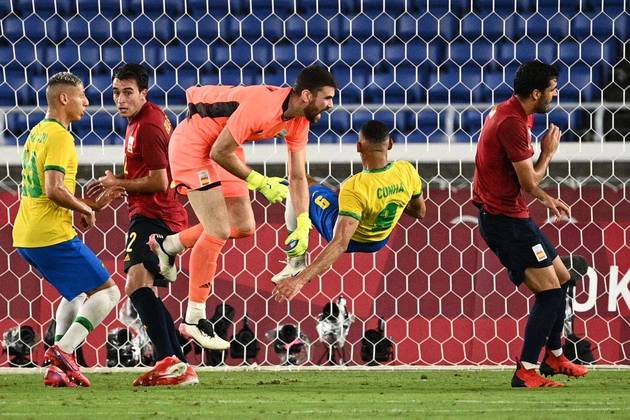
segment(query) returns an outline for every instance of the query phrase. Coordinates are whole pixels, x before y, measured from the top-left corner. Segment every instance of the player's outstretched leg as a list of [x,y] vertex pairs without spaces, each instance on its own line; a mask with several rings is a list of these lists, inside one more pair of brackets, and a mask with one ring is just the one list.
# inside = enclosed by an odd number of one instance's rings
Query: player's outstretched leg
[[179,327],[179,332],[186,338],[194,340],[200,346],[210,350],[226,350],[230,348],[230,343],[215,334],[213,324],[208,320],[204,318],[200,318],[196,323],[192,322],[182,322]]
[[73,388],[78,386],[75,382],[71,381],[65,373],[58,367],[54,365],[50,365],[47,369],[44,378],[44,382],[45,386],[54,387],[69,387]]
[[540,367],[540,373],[546,376],[550,376],[558,374],[563,374],[569,377],[584,377],[588,372],[588,368],[585,366],[576,364],[572,362],[563,354],[556,356],[553,354],[551,350],[547,349],[543,360]]
[[168,356],[158,361],[152,369],[135,379],[133,383],[134,386],[150,386],[159,385],[161,380],[167,378],[175,380],[177,378],[182,379],[186,373],[189,366],[174,356]]
[[306,253],[299,256],[291,257],[287,255],[287,261],[286,265],[282,271],[272,277],[272,283],[277,284],[285,279],[296,275],[303,271],[307,267],[306,260]]
[[168,254],[163,245],[166,238],[164,235],[158,234],[151,234],[147,243],[150,249],[157,255],[159,263],[160,273],[164,278],[170,282],[174,282],[177,277],[177,269],[175,265],[175,255]]
[[[49,364],[58,368],[65,374],[70,381],[80,386],[89,387],[91,384],[90,380],[81,372],[79,366],[76,361],[73,354],[67,353],[60,349],[58,345],[53,345],[44,353],[44,364]],[[46,384],[46,377],[45,382]]]
[[564,387],[565,384],[548,379],[538,374],[535,368],[530,369],[526,369],[520,361],[519,361],[515,372],[514,373],[511,382],[511,387],[525,387],[529,388],[548,387]]

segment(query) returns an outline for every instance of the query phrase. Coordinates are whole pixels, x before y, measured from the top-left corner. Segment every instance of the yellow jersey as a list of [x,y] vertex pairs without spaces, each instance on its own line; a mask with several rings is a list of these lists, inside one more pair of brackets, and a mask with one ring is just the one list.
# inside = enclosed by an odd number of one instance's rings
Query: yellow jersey
[[422,192],[422,183],[420,175],[411,163],[406,161],[397,161],[387,164],[384,168],[373,170],[365,170],[350,177],[342,184],[339,195],[339,215],[349,216],[359,220],[359,225],[351,240],[364,243],[380,241],[388,237],[391,233],[411,198],[419,196]]
[[22,176],[20,206],[14,223],[13,234],[13,246],[29,248],[49,246],[73,239],[77,234],[73,227],[73,216],[71,210],[61,207],[49,199],[45,192],[45,180],[44,171],[49,170],[56,170],[64,173],[64,185],[74,195],[78,165],[77,154],[75,147],[73,135],[59,122],[53,119],[44,119],[32,129],[25,144],[22,159]]

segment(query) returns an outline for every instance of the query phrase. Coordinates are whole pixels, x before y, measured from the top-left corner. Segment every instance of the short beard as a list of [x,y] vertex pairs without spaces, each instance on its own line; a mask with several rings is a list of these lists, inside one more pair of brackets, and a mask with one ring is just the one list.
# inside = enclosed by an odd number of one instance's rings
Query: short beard
[[316,121],[316,117],[324,110],[319,110],[313,105],[309,104],[304,110],[304,116],[310,121],[308,122],[315,123]]

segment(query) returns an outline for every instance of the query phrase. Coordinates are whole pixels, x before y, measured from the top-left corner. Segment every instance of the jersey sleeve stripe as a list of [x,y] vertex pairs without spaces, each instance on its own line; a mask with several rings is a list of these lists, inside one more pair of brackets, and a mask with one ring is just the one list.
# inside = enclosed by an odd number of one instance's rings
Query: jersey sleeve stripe
[[66,173],[65,168],[60,166],[54,165],[47,165],[45,166],[44,167],[44,171],[51,170],[53,170],[61,172],[65,174]]
[[362,220],[361,216],[353,212],[347,211],[339,211],[339,213],[338,214],[342,216],[348,216],[360,221]]

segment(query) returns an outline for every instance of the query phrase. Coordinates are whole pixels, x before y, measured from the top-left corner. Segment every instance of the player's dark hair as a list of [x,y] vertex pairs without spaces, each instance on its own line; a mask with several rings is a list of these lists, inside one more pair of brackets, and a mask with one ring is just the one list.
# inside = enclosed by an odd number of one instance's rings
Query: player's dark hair
[[124,64],[116,69],[113,74],[112,81],[115,77],[120,80],[135,80],[136,83],[140,91],[148,89],[149,75],[146,69],[142,65],[136,64]]
[[299,73],[293,90],[298,93],[298,94],[304,90],[308,90],[313,93],[327,86],[337,88],[336,82],[333,75],[324,67],[320,65],[312,65],[305,68]]
[[48,81],[47,87],[49,88],[60,85],[73,86],[77,86],[83,84],[80,78],[72,73],[68,72],[59,72],[50,77]]
[[378,144],[384,142],[388,140],[390,136],[390,132],[388,127],[383,123],[379,121],[375,120],[370,120],[363,124],[360,131],[364,139],[370,143]]
[[551,80],[558,80],[558,70],[556,66],[547,64],[537,60],[524,63],[517,70],[514,80],[514,93],[523,99],[529,96],[533,90],[543,91],[549,87]]

